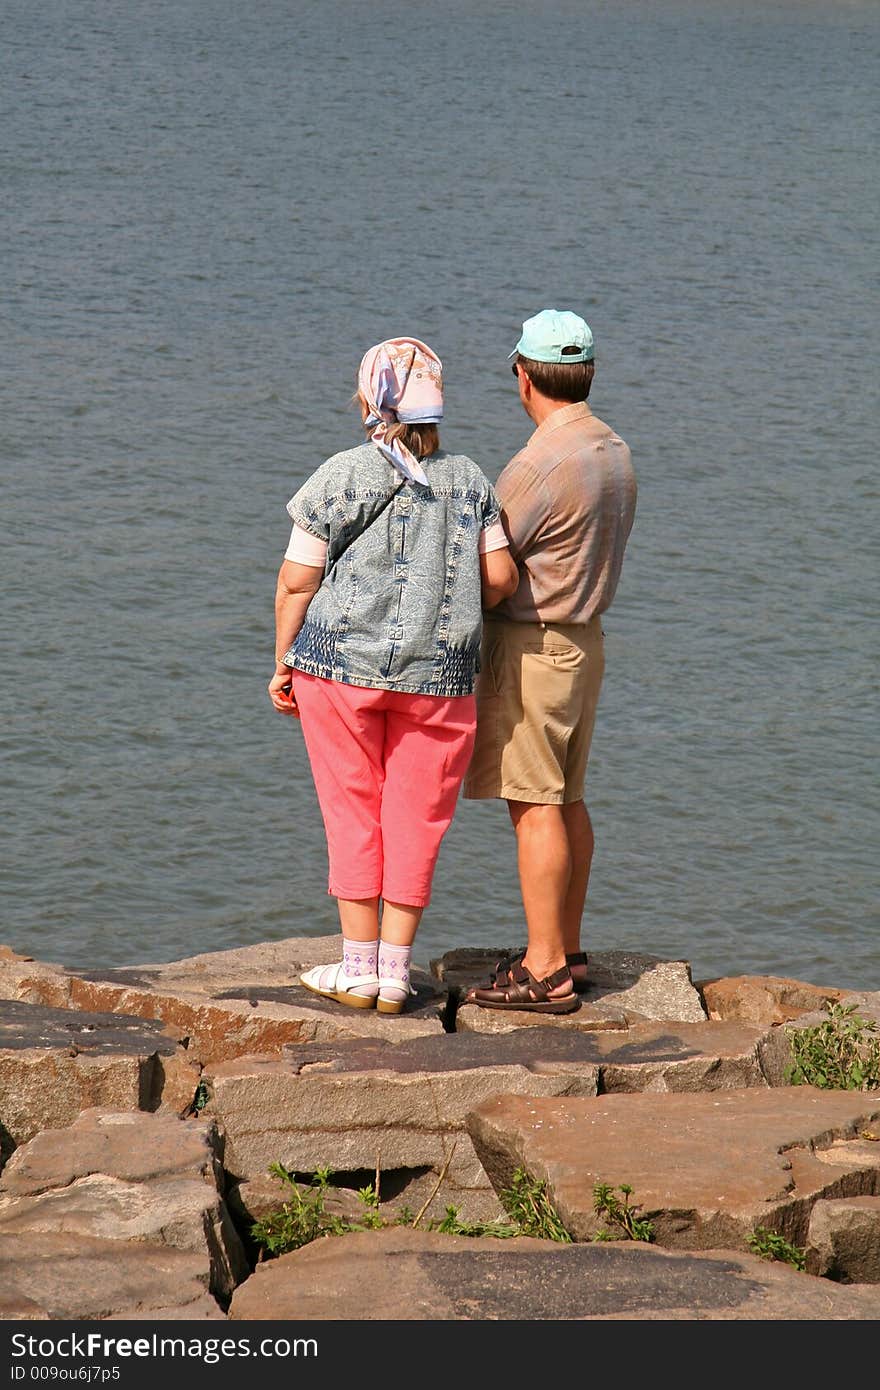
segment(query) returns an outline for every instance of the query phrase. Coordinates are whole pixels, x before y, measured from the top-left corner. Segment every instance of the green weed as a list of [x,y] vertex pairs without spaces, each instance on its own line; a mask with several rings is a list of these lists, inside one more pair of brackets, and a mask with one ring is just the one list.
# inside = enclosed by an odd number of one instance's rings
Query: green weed
[[821,1088],[847,1090],[869,1090],[880,1086],[880,1030],[875,1022],[859,1017],[853,1005],[845,1006],[838,1003],[827,1003],[828,1019],[816,1026],[792,1030],[788,1035],[793,1060],[785,1075],[789,1085],[811,1085]]
[[615,1196],[615,1187],[598,1182],[593,1189],[593,1207],[596,1214],[605,1217],[616,1229],[612,1231],[602,1230],[593,1238],[598,1241],[626,1239],[648,1242],[654,1241],[654,1229],[651,1221],[637,1216],[642,1207],[629,1203],[634,1188],[626,1184],[620,1184],[616,1190],[622,1197]]
[[251,1235],[256,1244],[273,1256],[293,1251],[318,1238],[329,1235],[340,1235],[355,1230],[368,1229],[374,1222],[353,1223],[326,1210],[326,1198],[329,1186],[330,1170],[325,1168],[318,1170],[305,1190],[297,1183],[295,1175],[280,1163],[272,1163],[268,1171],[282,1183],[287,1193],[287,1198],[279,1209],[251,1225]]
[[209,1099],[209,1091],[206,1083],[200,1080],[196,1087],[191,1107],[193,1112],[198,1113],[205,1107]]
[[571,1243],[572,1237],[563,1224],[548,1195],[546,1182],[532,1177],[523,1167],[515,1169],[510,1187],[499,1194],[500,1201],[518,1228],[516,1234],[553,1240],[562,1243]]
[[[427,1201],[415,1216],[409,1207],[402,1207],[395,1223],[387,1222],[380,1211],[378,1181],[359,1190],[357,1195],[363,1207],[363,1214],[356,1220],[336,1215],[327,1209],[328,1195],[335,1191],[330,1186],[331,1170],[324,1168],[317,1171],[307,1186],[299,1184],[294,1173],[280,1163],[273,1163],[268,1171],[283,1184],[287,1198],[277,1211],[251,1225],[251,1237],[267,1256],[277,1256],[299,1248],[319,1238],[384,1227],[393,1224],[416,1228],[427,1207]],[[447,1205],[444,1218],[430,1222],[428,1229],[442,1233],[476,1237],[487,1236],[503,1239],[526,1235],[568,1243],[572,1240],[547,1196],[546,1183],[533,1179],[522,1169],[516,1169],[510,1188],[499,1194],[510,1219],[500,1217],[489,1221],[469,1221],[461,1218],[455,1205]]]
[[517,1225],[506,1222],[501,1217],[490,1221],[468,1221],[459,1217],[457,1209],[454,1205],[448,1205],[445,1214],[441,1220],[431,1222],[428,1228],[441,1233],[474,1237],[489,1236],[501,1239],[514,1237],[524,1233]]
[[804,1271],[806,1256],[804,1250],[794,1246],[777,1233],[759,1226],[746,1239],[752,1253],[764,1259],[786,1262],[798,1270]]

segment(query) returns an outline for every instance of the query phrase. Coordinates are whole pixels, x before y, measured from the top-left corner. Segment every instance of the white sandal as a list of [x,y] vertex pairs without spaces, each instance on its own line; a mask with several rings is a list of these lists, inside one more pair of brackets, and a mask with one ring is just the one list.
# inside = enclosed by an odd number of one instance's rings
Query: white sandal
[[410,986],[405,986],[401,980],[394,977],[379,978],[379,994],[375,1004],[378,1012],[388,1014],[398,1014],[402,1012],[407,1002],[405,998],[400,1000],[382,998],[382,989],[393,990],[398,993],[405,987],[409,996],[415,996],[417,991]]
[[[345,976],[343,962],[328,966],[316,966],[303,973],[300,977],[300,981],[305,988],[318,995],[351,1007],[364,1009],[376,1007],[378,989],[380,982],[377,973],[353,976]],[[364,986],[376,987],[377,994],[365,995],[351,993],[354,989]]]

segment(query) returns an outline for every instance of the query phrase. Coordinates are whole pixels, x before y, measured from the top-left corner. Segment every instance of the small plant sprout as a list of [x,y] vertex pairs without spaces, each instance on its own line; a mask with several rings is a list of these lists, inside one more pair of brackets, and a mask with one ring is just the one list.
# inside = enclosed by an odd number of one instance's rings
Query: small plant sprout
[[805,1268],[806,1254],[804,1250],[796,1247],[779,1234],[763,1227],[758,1227],[748,1235],[747,1242],[752,1253],[762,1258],[787,1263],[802,1272]]
[[603,1216],[615,1227],[614,1231],[602,1230],[593,1238],[598,1241],[626,1239],[648,1242],[655,1240],[652,1221],[638,1216],[642,1208],[629,1202],[634,1190],[631,1185],[621,1184],[615,1189],[611,1184],[595,1183],[593,1191],[593,1207],[596,1214]]

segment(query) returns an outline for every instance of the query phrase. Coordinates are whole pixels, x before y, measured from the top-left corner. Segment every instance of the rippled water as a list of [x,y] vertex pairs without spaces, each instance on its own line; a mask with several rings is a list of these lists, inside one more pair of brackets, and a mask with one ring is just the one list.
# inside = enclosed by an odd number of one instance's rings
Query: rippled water
[[[876,690],[876,87],[880,13],[877,3],[724,3],[423,0],[263,0],[255,6],[191,0],[42,0],[39,6],[2,3],[0,453],[3,463],[3,941],[66,964],[128,964],[336,928],[318,812],[298,730],[269,709],[274,579],[288,531],[284,503],[317,462],[360,437],[349,401],[359,354],[380,337],[407,331],[427,339],[445,360],[447,396],[444,444],[470,452],[493,478],[530,432],[505,361],[524,318],[545,304],[572,305],[591,321],[599,349],[593,408],[630,442],[641,488],[638,513],[617,601],[606,621],[608,670],[587,789],[598,836],[585,943],[688,958],[696,974],[775,972],[820,982],[880,988],[877,905]],[[464,803],[446,841],[416,954],[522,938],[512,835],[501,803]]]

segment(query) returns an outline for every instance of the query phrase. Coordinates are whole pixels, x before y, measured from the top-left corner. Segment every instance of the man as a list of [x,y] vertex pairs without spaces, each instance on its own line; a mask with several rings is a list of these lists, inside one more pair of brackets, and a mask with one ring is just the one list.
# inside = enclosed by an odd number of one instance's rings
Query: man
[[463,789],[466,799],[506,798],[517,841],[519,877],[528,933],[527,951],[500,963],[489,985],[468,991],[467,1000],[486,1007],[564,1013],[578,1007],[577,993],[586,989],[586,956],[580,951],[580,931],[594,845],[591,820],[583,798],[585,772],[604,667],[601,616],[613,601],[635,512],[636,484],[628,447],[611,428],[593,415],[587,402],[594,371],[593,334],[585,321],[573,312],[545,309],[526,321],[512,357],[521,403],[537,429],[502,472],[495,487],[521,579],[515,594],[485,616],[481,670],[477,688],[478,714],[477,743]]

